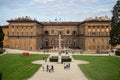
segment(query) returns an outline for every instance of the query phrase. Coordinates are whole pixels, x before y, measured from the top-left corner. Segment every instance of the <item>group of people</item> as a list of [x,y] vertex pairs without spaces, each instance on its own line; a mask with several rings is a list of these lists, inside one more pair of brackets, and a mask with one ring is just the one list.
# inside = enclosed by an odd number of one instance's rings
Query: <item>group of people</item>
[[54,72],[54,66],[53,65],[43,64],[42,67],[43,71],[50,72]]
[[64,69],[70,69],[70,63],[64,63]]

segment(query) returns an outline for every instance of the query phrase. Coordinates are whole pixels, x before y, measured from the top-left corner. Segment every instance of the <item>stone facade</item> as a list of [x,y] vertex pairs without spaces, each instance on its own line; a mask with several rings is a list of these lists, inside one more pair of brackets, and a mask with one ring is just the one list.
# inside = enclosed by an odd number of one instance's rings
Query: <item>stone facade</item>
[[111,48],[109,42],[109,34],[111,22],[109,21],[103,21],[95,20],[97,21],[92,20],[94,21],[86,21],[82,22],[79,26],[79,32],[80,30],[79,34],[80,32],[79,39],[79,44],[82,46],[80,46],[82,49],[86,51],[86,50],[89,51],[93,51],[98,49],[103,50],[107,50]]
[[64,50],[64,48],[68,48],[81,49],[87,51],[95,51],[96,49],[105,50],[110,49],[109,38],[110,25],[111,23],[110,19],[106,18],[107,17],[93,18],[95,19],[91,18],[84,20],[86,21],[80,22],[40,22],[36,20],[33,20],[28,17],[19,18],[12,20],[8,20],[9,24],[9,33],[8,37],[9,41],[9,48],[21,49],[26,50],[33,50],[47,49],[45,48],[49,49],[58,48],[59,44],[59,34],[61,34],[62,42],[61,41],[61,46]]

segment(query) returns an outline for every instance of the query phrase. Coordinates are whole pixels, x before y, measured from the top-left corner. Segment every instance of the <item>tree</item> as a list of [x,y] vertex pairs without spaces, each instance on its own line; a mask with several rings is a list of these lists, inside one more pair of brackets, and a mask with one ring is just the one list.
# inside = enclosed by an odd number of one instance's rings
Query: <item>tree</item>
[[4,35],[1,25],[0,28],[0,53],[4,52],[3,51],[3,45]]
[[113,6],[112,16],[113,14],[111,21],[112,23],[111,24],[110,37],[110,42],[111,46],[115,47],[116,46],[120,44],[120,0],[118,0],[114,7]]

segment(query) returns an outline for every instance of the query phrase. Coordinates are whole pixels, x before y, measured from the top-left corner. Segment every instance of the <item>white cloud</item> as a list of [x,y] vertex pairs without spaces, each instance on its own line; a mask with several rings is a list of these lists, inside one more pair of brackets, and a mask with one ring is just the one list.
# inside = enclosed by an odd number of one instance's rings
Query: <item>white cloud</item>
[[[29,16],[35,18],[33,17],[40,19],[38,20],[43,20],[55,18],[66,18],[66,20],[84,20],[85,18],[98,16],[111,15],[111,11],[113,7],[116,2],[116,0],[14,0],[16,1],[9,0],[5,1],[7,0],[0,0],[0,11],[2,16],[1,19],[3,21],[5,21],[10,18],[15,18],[17,15],[17,17],[24,16]],[[6,18],[8,19],[5,19]]]
[[32,2],[37,3],[45,3],[57,1],[55,0],[32,0]]

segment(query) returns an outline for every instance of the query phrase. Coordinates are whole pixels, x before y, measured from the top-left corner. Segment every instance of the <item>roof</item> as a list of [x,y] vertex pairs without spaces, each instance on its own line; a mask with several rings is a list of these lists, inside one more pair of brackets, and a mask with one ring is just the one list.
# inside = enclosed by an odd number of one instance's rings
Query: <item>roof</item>
[[47,22],[40,22],[35,19],[30,19],[32,18],[25,16],[27,17],[18,18],[9,20],[6,22],[35,22],[41,25],[46,26],[78,26],[87,22],[88,23],[89,21],[89,23],[93,22],[91,23],[102,22],[111,22],[111,21],[107,16],[103,17],[87,18],[86,20],[85,20],[81,22],[71,22],[73,21],[65,22],[56,21],[52,22],[51,21]]
[[9,26],[8,25],[4,25],[4,26],[1,27],[3,28],[8,28]]
[[42,25],[43,24],[39,23],[40,22],[35,19],[34,20],[29,17],[25,16],[27,17],[18,18],[9,20],[6,21],[9,22],[35,22]]
[[98,23],[103,22],[111,22],[111,20],[100,20],[92,19],[94,20],[89,20],[81,22],[80,25],[86,23],[93,23],[100,22]]
[[6,21],[9,22],[35,22],[44,26],[77,26],[82,22],[56,22],[58,21],[54,22],[40,22],[34,19],[34,20],[28,17],[21,17],[23,18],[19,18],[8,20]]
[[45,26],[77,26],[82,22],[39,22]]
[[32,18],[26,17],[21,17],[23,18],[19,18],[8,20],[6,21],[11,22],[21,22],[32,21],[36,21],[31,19]]

